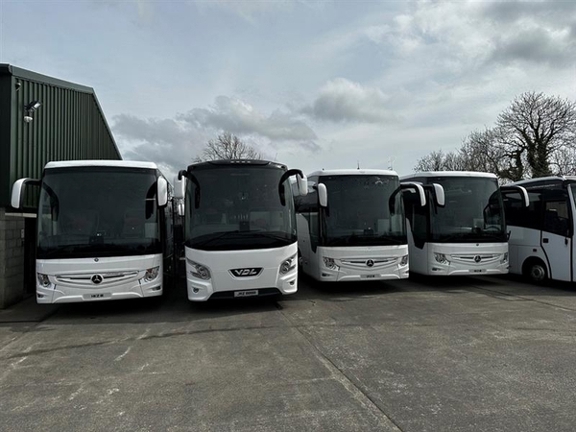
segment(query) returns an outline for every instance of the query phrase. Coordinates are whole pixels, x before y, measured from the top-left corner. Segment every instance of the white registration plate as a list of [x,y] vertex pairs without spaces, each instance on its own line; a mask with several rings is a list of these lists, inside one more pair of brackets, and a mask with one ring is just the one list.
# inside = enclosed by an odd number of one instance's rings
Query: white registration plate
[[238,291],[234,292],[234,297],[242,297],[257,296],[259,292],[258,290],[248,290],[244,291]]
[[361,275],[362,278],[371,279],[376,278],[376,275],[370,274],[366,275]]
[[470,272],[473,273],[482,273],[485,271],[481,269],[471,269]]

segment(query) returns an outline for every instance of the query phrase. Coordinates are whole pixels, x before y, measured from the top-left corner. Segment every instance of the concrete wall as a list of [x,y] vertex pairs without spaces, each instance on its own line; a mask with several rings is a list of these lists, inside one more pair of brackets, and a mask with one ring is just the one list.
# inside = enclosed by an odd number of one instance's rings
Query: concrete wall
[[26,295],[24,280],[25,256],[25,248],[21,236],[22,231],[25,225],[24,218],[17,216],[7,216],[4,208],[0,208],[0,309],[5,308],[23,299]]

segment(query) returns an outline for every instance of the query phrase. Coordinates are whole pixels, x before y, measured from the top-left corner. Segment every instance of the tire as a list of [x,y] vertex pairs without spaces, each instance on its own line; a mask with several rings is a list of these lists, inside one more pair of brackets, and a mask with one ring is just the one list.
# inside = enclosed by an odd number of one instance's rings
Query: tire
[[546,267],[541,260],[531,260],[524,265],[524,272],[525,276],[529,278],[533,283],[540,284],[544,283],[548,279],[548,275]]

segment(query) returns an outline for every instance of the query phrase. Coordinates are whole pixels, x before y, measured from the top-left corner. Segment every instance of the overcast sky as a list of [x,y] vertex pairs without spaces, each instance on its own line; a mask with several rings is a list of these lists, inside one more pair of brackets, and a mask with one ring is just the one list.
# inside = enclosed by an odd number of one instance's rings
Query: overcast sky
[[307,172],[323,168],[356,168],[357,160],[362,168],[393,168],[401,174],[411,173],[417,159],[434,150],[455,150],[470,132],[493,125],[498,114],[518,95],[529,90],[576,100],[576,4],[572,1],[505,2],[469,1],[216,0],[166,1],[89,0],[59,1],[0,0],[0,61],[94,88],[124,159],[155,161],[171,173],[188,165],[208,141],[223,131],[233,133],[272,159]]

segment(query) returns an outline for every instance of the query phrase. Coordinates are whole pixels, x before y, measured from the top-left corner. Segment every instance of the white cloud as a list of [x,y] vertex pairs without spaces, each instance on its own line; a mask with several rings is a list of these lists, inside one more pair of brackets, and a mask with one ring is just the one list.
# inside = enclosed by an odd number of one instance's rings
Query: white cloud
[[378,88],[365,86],[343,78],[339,78],[329,82],[321,88],[317,97],[311,104],[302,108],[303,112],[318,120],[338,122],[361,122],[369,123],[388,122],[399,119],[389,105],[389,97]]

